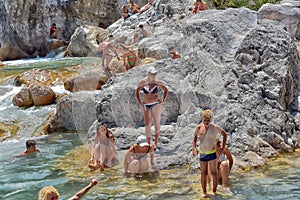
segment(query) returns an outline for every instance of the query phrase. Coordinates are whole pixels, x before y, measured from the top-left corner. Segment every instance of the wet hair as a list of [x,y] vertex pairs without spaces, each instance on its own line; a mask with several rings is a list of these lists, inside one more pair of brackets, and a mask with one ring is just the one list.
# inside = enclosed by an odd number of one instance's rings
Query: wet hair
[[57,190],[52,186],[47,186],[43,188],[39,191],[39,199],[37,200],[51,200],[51,194],[54,194],[58,196],[58,197],[60,196]]
[[201,113],[202,118],[208,119],[212,119],[213,113],[211,110],[207,109],[208,110],[203,110]]
[[28,148],[34,145],[35,147],[36,143],[34,140],[27,140],[26,143],[26,148]]
[[140,23],[139,28],[143,28],[144,27],[142,23],[141,25]]

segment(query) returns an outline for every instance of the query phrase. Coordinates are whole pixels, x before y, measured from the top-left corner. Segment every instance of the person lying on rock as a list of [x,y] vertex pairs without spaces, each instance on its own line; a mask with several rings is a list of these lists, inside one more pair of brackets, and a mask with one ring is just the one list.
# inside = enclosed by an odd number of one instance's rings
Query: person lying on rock
[[115,142],[113,133],[109,130],[108,131],[107,125],[101,122],[98,122],[97,126],[96,124],[96,133],[95,135],[91,153],[91,158],[88,163],[88,167],[93,170],[95,170],[99,167],[101,171],[103,171],[105,167],[112,167],[114,163],[115,165],[116,155],[116,149],[114,143]]
[[146,172],[148,172],[149,166],[149,162],[148,157],[150,153],[150,163],[153,169],[154,165],[154,150],[153,146],[148,144],[146,137],[142,135],[137,138],[136,144],[135,144],[129,148],[129,149],[125,155],[124,162],[124,172],[125,174],[129,173],[134,177],[138,174],[142,174]]
[[144,12],[150,8],[155,2],[155,0],[148,0],[148,3],[144,6],[138,11],[140,14]]

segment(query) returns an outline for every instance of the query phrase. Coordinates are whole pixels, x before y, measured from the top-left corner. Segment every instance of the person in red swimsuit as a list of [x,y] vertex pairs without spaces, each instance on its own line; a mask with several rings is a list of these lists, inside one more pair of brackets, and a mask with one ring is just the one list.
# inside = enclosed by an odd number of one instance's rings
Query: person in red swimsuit
[[202,0],[196,0],[194,3],[194,9],[192,11],[191,15],[193,15],[197,13],[202,10],[206,10],[209,9],[209,8],[206,2],[202,2]]
[[50,28],[50,38],[58,39],[57,38],[57,30],[58,30],[56,26],[56,23],[53,23]]

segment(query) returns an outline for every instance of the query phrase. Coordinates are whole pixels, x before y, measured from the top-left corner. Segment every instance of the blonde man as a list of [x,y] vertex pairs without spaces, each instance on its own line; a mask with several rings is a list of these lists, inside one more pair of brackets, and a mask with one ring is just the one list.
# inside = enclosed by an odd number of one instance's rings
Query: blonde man
[[[52,186],[46,186],[40,190],[39,193],[39,200],[58,200],[60,196],[57,190]],[[73,197],[69,198],[69,200],[76,200],[80,199],[94,186],[98,184],[98,180],[96,179],[92,179],[92,181],[85,187],[74,195]]]
[[213,115],[213,112],[210,110],[204,110],[201,114],[202,122],[196,127],[192,144],[193,148],[193,155],[197,155],[197,149],[196,147],[198,135],[200,140],[200,158],[201,180],[201,184],[203,192],[203,197],[207,197],[208,195],[206,187],[208,171],[209,166],[211,170],[213,189],[212,196],[216,195],[217,185],[217,154],[215,146],[215,142],[217,137],[217,134],[220,133],[223,135],[223,139],[222,146],[218,151],[218,155],[222,154],[223,150],[224,150],[227,139],[227,133],[223,129],[218,126],[211,123]]

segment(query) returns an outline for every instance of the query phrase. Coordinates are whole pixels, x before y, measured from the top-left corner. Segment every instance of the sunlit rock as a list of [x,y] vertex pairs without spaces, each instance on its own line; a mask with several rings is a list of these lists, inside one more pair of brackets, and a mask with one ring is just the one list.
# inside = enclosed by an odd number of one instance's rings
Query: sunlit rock
[[53,103],[55,100],[55,94],[51,88],[46,86],[42,86],[33,84],[28,87],[26,87],[22,88],[20,92],[13,97],[13,104],[20,107],[37,106],[47,105]]

